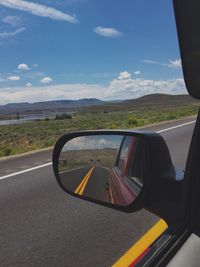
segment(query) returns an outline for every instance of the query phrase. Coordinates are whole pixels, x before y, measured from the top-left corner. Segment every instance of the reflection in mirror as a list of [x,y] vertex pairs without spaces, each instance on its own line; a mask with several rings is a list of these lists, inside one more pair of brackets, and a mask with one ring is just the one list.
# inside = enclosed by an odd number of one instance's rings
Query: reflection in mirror
[[93,200],[98,200],[115,205],[126,206],[133,202],[140,192],[143,184],[145,165],[145,147],[142,139],[134,136],[110,135],[91,135],[89,136],[82,136],[74,138],[69,141],[63,146],[59,159],[59,173],[60,181],[67,190],[79,195],[84,196]]

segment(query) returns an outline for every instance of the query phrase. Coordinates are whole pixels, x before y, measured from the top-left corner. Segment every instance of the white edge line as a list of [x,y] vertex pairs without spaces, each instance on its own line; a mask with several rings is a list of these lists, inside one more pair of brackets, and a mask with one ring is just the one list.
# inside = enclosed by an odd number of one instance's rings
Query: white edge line
[[172,130],[178,128],[186,126],[192,124],[196,122],[196,120],[193,121],[179,125],[178,125],[168,128],[158,131],[155,133],[160,133]]
[[34,167],[27,169],[17,172],[9,174],[9,175],[2,176],[1,175],[0,180],[8,178],[14,176],[28,172],[42,168],[47,166],[52,165],[52,162],[50,162],[48,163]]
[[[48,163],[34,167],[17,172],[9,174],[9,175],[2,176],[1,175],[0,180],[8,178],[14,176],[22,174],[28,172],[32,171],[48,166],[52,165],[52,162],[50,162]],[[178,125],[164,129],[156,132],[156,133],[160,133],[168,131],[182,127],[195,123],[196,122],[195,120],[193,121],[186,123]]]

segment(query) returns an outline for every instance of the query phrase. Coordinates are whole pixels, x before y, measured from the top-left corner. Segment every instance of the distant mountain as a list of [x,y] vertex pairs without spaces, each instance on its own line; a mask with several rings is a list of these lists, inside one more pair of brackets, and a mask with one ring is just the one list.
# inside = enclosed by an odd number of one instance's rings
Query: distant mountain
[[14,103],[0,106],[0,114],[15,114],[18,112],[21,114],[31,114],[51,112],[60,112],[77,111],[82,110],[90,112],[91,111],[98,111],[105,110],[109,111],[122,110],[131,110],[134,108],[153,108],[166,107],[174,106],[174,107],[191,105],[195,104],[199,105],[199,101],[194,99],[188,95],[179,95],[157,94],[149,94],[136,99],[111,101],[102,101],[98,99],[94,98],[89,98],[77,100],[60,100],[30,103],[25,102],[21,103]]
[[137,108],[144,109],[155,109],[173,107],[189,106],[196,105],[200,105],[199,101],[195,99],[188,95],[180,95],[158,94],[149,94],[151,95],[147,95],[134,99],[125,100],[118,102],[108,102],[110,103],[105,102],[102,106],[98,106],[84,107],[83,110],[87,112],[98,111],[102,110],[107,111],[115,111],[130,110],[139,109]]
[[53,112],[65,110],[77,110],[81,108],[81,107],[85,107],[96,106],[104,104],[104,102],[98,99],[94,98],[87,98],[89,99],[84,98],[86,99],[74,100],[62,100],[48,101],[32,103],[25,102],[19,103],[12,103],[4,105],[0,105],[0,113],[5,114],[13,114],[18,112],[21,113],[29,113],[33,112],[40,113],[45,111],[49,111]]
[[149,94],[151,95],[146,95],[136,99],[127,100],[122,103],[125,104],[129,105],[129,104],[137,106],[160,106],[164,106],[168,105],[172,106],[177,105],[191,104],[198,103],[198,101],[193,98],[189,95],[178,95],[160,94]]

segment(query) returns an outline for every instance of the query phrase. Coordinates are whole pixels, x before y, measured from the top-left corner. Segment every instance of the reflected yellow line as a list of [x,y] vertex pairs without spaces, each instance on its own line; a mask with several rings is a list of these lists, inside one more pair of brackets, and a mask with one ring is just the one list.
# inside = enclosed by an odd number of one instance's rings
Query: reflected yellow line
[[82,195],[84,192],[86,186],[95,167],[96,166],[93,166],[84,177],[80,184],[79,185],[74,192],[77,194]]
[[168,226],[165,221],[161,219],[140,239],[113,265],[111,266],[114,267],[127,267],[131,265],[150,245],[168,228]]
[[111,204],[114,204],[114,200],[112,190],[110,184],[109,186],[109,191],[111,199]]

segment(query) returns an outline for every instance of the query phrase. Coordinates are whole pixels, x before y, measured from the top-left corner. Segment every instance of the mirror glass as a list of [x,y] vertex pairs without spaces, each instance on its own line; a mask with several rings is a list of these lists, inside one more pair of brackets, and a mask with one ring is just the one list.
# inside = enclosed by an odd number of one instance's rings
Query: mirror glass
[[127,206],[135,200],[139,194],[142,188],[145,172],[145,146],[144,141],[141,137],[116,135],[91,135],[87,136],[82,136],[71,139],[64,145],[60,154],[58,167],[60,180],[64,187],[68,190],[74,193],[91,199],[92,200],[98,200],[115,205],[123,206]]

